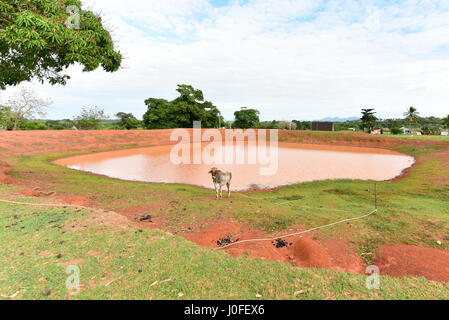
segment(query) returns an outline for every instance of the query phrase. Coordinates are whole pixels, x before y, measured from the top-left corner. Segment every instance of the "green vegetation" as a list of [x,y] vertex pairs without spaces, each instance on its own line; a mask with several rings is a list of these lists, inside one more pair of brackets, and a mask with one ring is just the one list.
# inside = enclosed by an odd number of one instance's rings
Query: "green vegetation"
[[[165,232],[142,229],[129,223],[119,215],[107,212],[93,212],[69,209],[53,209],[38,207],[20,206],[0,203],[0,254],[3,258],[0,273],[0,293],[3,298],[14,295],[16,299],[217,299],[255,299],[258,294],[265,299],[449,299],[449,285],[430,281],[423,278],[407,278],[399,279],[381,275],[381,289],[369,291],[365,288],[366,276],[321,269],[300,269],[284,263],[278,263],[259,259],[253,260],[245,256],[235,259],[223,252],[198,246],[184,239]],[[80,270],[80,291],[72,292],[66,288],[67,275],[66,267],[75,264]],[[2,199],[11,198],[12,188],[0,185],[0,195]],[[35,199],[21,198],[22,202],[31,202]]]
[[374,109],[362,109],[362,115],[361,119],[362,123],[360,127],[361,127],[361,129],[365,131],[370,132],[376,127],[378,118],[375,115]]
[[[418,128],[422,128],[423,134],[441,135],[441,129],[445,127],[445,120],[441,118],[433,117],[419,117],[416,123],[414,123],[414,127]],[[408,120],[404,119],[377,119],[377,127],[382,128],[389,128],[393,134],[401,134],[404,132],[399,128],[403,127],[407,127],[411,124]],[[335,131],[343,131],[353,128],[357,129],[362,127],[362,120],[350,120],[352,121],[338,122],[335,123]]]
[[240,111],[236,111],[234,114],[235,118],[235,120],[231,126],[235,129],[241,129],[258,128],[260,120],[259,119],[260,112],[257,110],[253,109],[249,109],[245,107],[242,107]]
[[38,115],[43,117],[46,113],[46,109],[52,102],[47,99],[40,98],[34,90],[22,88],[19,92],[5,104],[7,106],[0,109],[0,121],[4,127],[14,130],[21,128],[32,130],[34,129],[30,123],[29,119],[33,119]]
[[127,130],[136,129],[140,127],[140,121],[134,117],[135,116],[131,113],[120,112],[116,114],[116,117],[119,118],[118,128]]
[[410,124],[408,125],[416,124],[418,123],[419,117],[419,113],[415,107],[409,107],[409,108],[404,114],[405,120]]
[[84,67],[84,71],[93,71],[101,65],[106,72],[116,72],[121,65],[122,55],[114,49],[114,44],[109,33],[103,27],[101,17],[90,11],[78,11],[81,7],[81,2],[77,0],[28,0],[24,1],[0,1],[0,88],[4,89],[8,86],[13,86],[25,81],[29,81],[35,78],[41,81],[47,80],[52,84],[65,84],[70,77],[62,72],[73,64],[79,63]]
[[102,120],[108,117],[103,110],[96,106],[92,108],[83,108],[80,114],[74,119],[75,125],[76,123],[77,128],[84,130],[99,130],[100,126]]
[[181,95],[173,101],[168,101],[164,99],[149,98],[145,102],[148,108],[146,113],[143,116],[143,123],[146,129],[190,128],[192,128],[194,121],[201,121],[204,128],[217,128],[224,122],[219,110],[210,101],[204,101],[203,91],[195,89],[191,85],[178,85],[177,92]]

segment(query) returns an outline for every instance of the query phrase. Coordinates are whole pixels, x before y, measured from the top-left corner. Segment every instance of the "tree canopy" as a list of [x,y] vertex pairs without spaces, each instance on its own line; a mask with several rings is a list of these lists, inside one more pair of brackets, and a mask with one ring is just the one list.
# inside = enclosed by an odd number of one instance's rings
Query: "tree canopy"
[[177,92],[181,95],[172,101],[168,101],[164,99],[150,98],[146,100],[147,110],[143,117],[144,128],[151,129],[187,128],[193,128],[193,121],[202,121],[202,128],[214,128],[219,126],[223,119],[218,108],[208,101],[204,101],[203,91],[194,88],[190,85],[178,85]]
[[102,120],[108,118],[104,111],[96,106],[91,108],[82,108],[81,112],[78,116],[74,118],[76,125],[79,129],[88,130],[95,130],[99,129]]
[[236,111],[234,114],[235,118],[235,120],[232,126],[233,128],[242,129],[257,128],[260,122],[260,121],[259,117],[260,113],[258,110],[254,109],[249,109],[245,107],[242,107],[240,111]]
[[404,114],[405,120],[409,122],[410,124],[413,123],[418,123],[419,117],[419,113],[415,107],[411,106]]
[[140,121],[137,119],[135,117],[132,113],[120,112],[115,115],[119,120],[119,125],[118,125],[120,129],[125,129],[127,130],[136,129],[140,126]]
[[375,115],[376,111],[375,113],[374,109],[362,109],[362,115],[361,119],[362,123],[361,125],[361,129],[366,130],[368,130],[370,132],[374,129],[377,123],[377,118]]
[[444,118],[443,119],[443,124],[444,128],[449,129],[449,115]]
[[[79,10],[81,6],[81,2],[77,0],[1,0],[0,5],[0,88],[4,90],[7,86],[11,86],[36,78],[42,82],[46,80],[53,84],[65,84],[70,77],[63,73],[69,66],[78,63],[82,65],[85,71],[93,71],[101,65],[106,72],[113,72],[119,69],[122,59],[121,53],[115,50],[113,41],[110,34],[103,26],[101,17],[90,11]],[[75,18],[75,24],[66,24]]]

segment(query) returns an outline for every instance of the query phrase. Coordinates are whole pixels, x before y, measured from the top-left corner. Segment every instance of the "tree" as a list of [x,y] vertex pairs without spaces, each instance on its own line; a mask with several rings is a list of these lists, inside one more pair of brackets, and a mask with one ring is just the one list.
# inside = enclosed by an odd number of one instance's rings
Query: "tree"
[[361,129],[365,131],[367,129],[368,132],[371,132],[375,127],[377,123],[377,118],[375,115],[374,109],[362,109],[362,115],[361,119],[362,123],[361,125]]
[[245,107],[242,107],[240,111],[236,111],[234,114],[235,118],[235,120],[233,124],[233,128],[245,129],[252,128],[257,128],[260,122],[260,121],[259,117],[260,113],[258,110],[254,109],[249,109]]
[[447,117],[443,118],[443,124],[444,128],[449,129],[449,114]]
[[10,114],[11,116],[11,112],[9,107],[4,106],[0,105],[0,127],[8,129],[8,128],[12,128]]
[[88,130],[96,130],[100,128],[100,124],[102,119],[106,119],[109,117],[105,114],[104,110],[100,109],[96,106],[95,107],[87,109],[88,108],[82,108],[81,114],[74,118],[76,125],[79,129]]
[[126,130],[136,129],[139,127],[140,123],[140,121],[134,117],[135,116],[131,113],[120,112],[115,115],[115,116],[120,119],[119,126],[122,129],[128,129]]
[[405,120],[409,122],[409,124],[416,123],[418,123],[419,119],[419,113],[415,107],[411,106],[404,114]]
[[217,107],[208,101],[204,101],[203,91],[195,89],[191,85],[178,85],[177,91],[181,95],[173,101],[168,101],[163,99],[150,98],[144,101],[147,106],[147,111],[143,117],[144,128],[151,129],[186,128],[193,128],[193,121],[201,121],[204,128],[215,128],[220,126],[224,121]]
[[46,112],[46,108],[53,103],[48,99],[40,98],[34,90],[25,88],[21,88],[20,91],[7,102],[7,109],[5,109],[7,113],[7,118],[9,118],[10,125],[12,126],[12,130],[17,130],[22,122],[26,120],[32,119],[37,116],[45,116]]
[[78,62],[84,67],[84,71],[93,71],[101,65],[106,72],[113,72],[119,69],[122,59],[121,53],[114,50],[114,44],[110,34],[103,26],[101,17],[90,11],[80,10],[81,2],[77,0],[7,0],[0,2],[0,88],[4,89],[8,86],[13,86],[25,81],[29,81],[36,78],[42,82],[47,79],[51,84],[65,84],[70,77],[62,73],[70,66]]

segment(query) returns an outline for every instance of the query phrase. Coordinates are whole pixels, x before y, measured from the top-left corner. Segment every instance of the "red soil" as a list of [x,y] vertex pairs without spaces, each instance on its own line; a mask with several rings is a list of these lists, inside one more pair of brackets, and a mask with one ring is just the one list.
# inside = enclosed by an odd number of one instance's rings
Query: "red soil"
[[[19,155],[62,153],[78,150],[104,151],[130,147],[140,147],[172,144],[170,137],[171,130],[155,130],[153,131],[34,131],[0,132],[0,158]],[[245,254],[252,258],[261,258],[286,262],[302,267],[328,268],[356,273],[363,273],[364,267],[362,260],[352,247],[345,242],[327,239],[297,238],[288,238],[287,243],[293,242],[292,246],[276,248],[271,241],[254,242],[239,244],[224,250],[234,257]],[[424,276],[430,279],[441,281],[449,281],[449,251],[422,248],[413,246],[396,245],[394,246],[383,246],[377,251],[375,264],[380,267],[382,274],[394,276]],[[280,141],[307,144],[324,144],[391,149],[398,145],[417,147],[428,145],[446,145],[442,142],[420,140],[396,139],[360,134],[321,135],[297,131],[279,131]],[[178,234],[200,245],[217,248],[217,240],[230,234],[239,240],[258,238],[271,238],[282,234],[268,236],[264,232],[250,228],[245,224],[220,218],[205,224],[188,225]],[[124,208],[118,212],[137,225],[150,228],[164,228],[164,220],[163,216],[153,216],[151,222],[140,222],[138,217],[158,210],[167,204],[161,203],[144,206]],[[0,183],[27,185],[32,189],[25,191],[27,195],[38,195],[42,196],[42,192],[33,189],[36,185],[44,188],[48,182],[41,179],[37,182],[31,172],[26,182],[18,181],[7,175],[12,169],[5,161],[0,160]],[[79,195],[58,196],[57,198],[68,203],[86,206],[96,205],[95,199]],[[438,153],[445,164],[449,166],[449,151]],[[449,186],[448,181],[443,177],[435,177],[437,183]],[[408,175],[411,170],[407,170],[398,180]],[[421,162],[421,157],[417,157],[417,164]],[[298,227],[299,232],[304,228]],[[313,237],[314,233],[307,235]]]
[[7,184],[14,184],[15,180],[8,176],[9,172],[10,174],[11,169],[10,165],[7,162],[0,160],[0,183]]
[[431,280],[449,282],[449,252],[431,248],[425,248],[409,245],[397,244],[395,245],[386,245],[382,246],[377,250],[375,263],[380,269],[381,274],[386,274],[391,276],[400,277],[411,276],[424,277]]
[[297,261],[297,265],[301,267],[309,268],[313,267],[322,268],[329,268],[334,265],[331,261],[331,257],[327,251],[318,243],[309,238],[304,237],[296,241],[294,245],[294,254]]
[[[239,243],[223,249],[233,257],[238,257],[243,255],[247,255],[251,258],[259,258],[290,263],[300,267],[308,268],[312,267],[317,268],[326,268],[354,273],[363,273],[363,261],[353,250],[350,246],[341,241],[327,240],[313,240],[307,237],[293,237],[284,239],[287,244],[287,247],[277,248],[273,240]],[[193,226],[187,227],[179,234],[191,241],[200,245],[218,249],[217,240],[231,235],[234,240],[263,239],[268,239],[282,236],[286,232],[274,235],[269,235],[260,230],[251,228],[245,223],[240,223],[227,219],[220,220],[207,223],[203,226]]]

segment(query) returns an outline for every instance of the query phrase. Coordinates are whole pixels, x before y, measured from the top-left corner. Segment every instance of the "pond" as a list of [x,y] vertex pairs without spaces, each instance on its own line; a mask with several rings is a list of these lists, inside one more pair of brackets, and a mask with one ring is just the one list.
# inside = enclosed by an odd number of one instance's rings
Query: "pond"
[[[225,164],[221,165],[204,163],[198,164],[175,164],[170,156],[174,146],[161,146],[105,152],[78,156],[58,160],[54,163],[74,169],[120,179],[125,180],[156,183],[173,183],[194,185],[209,188],[213,188],[211,177],[208,173],[211,167],[217,167],[222,170],[232,172],[233,176],[231,190],[238,191],[249,189],[254,187],[263,188],[273,188],[279,186],[319,180],[334,179],[350,179],[373,180],[379,181],[392,179],[400,175],[404,169],[411,167],[415,161],[413,157],[383,149],[320,145],[280,143],[277,149],[276,174],[268,175],[261,175],[261,167],[268,166],[257,163],[253,164],[248,163],[248,152],[255,151],[256,146],[246,144],[242,145],[226,145],[222,147],[223,154],[227,154],[232,147],[235,156],[239,151],[245,154],[245,164]],[[266,148],[269,154],[271,149]]]

